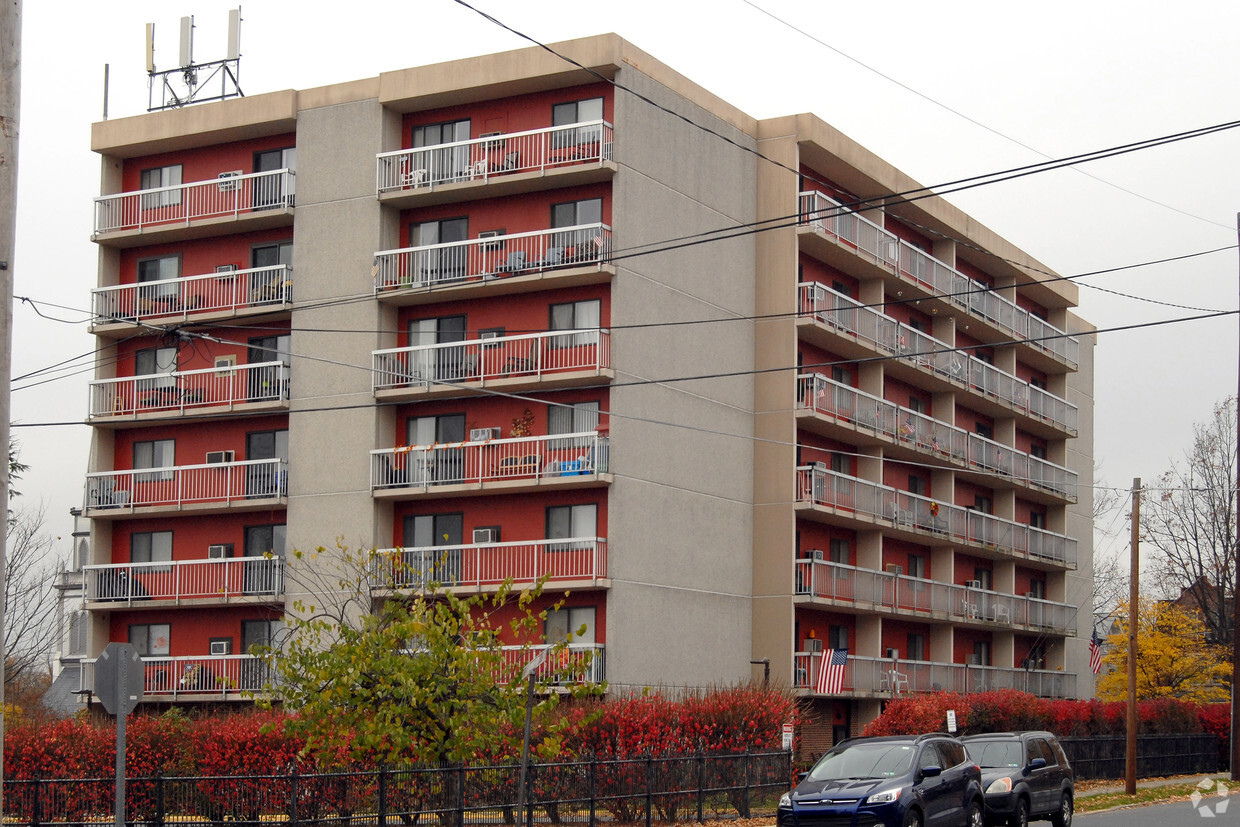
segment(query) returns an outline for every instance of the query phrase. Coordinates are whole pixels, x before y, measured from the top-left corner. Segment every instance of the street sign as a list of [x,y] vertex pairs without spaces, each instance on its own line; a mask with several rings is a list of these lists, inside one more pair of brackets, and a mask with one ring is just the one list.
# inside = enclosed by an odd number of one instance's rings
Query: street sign
[[785,751],[791,751],[793,746],[794,732],[794,726],[791,722],[782,724],[782,749]]
[[119,716],[128,715],[144,698],[144,668],[138,651],[131,644],[112,642],[104,649],[95,664],[93,691],[107,712]]
[[948,733],[953,733],[957,731],[956,710],[947,710],[946,714],[947,726]]

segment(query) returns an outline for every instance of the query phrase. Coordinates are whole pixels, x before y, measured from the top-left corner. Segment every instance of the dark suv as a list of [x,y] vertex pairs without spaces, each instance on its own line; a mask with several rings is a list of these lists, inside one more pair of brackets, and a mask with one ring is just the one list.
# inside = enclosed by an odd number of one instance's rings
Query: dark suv
[[925,735],[846,739],[826,753],[791,792],[779,799],[777,827],[833,827],[838,824],[859,827],[984,827],[983,798],[979,768],[967,755],[962,743],[948,734],[938,733]]
[[1057,827],[1070,827],[1073,814],[1074,774],[1067,758],[1054,734],[1043,731],[1024,731],[973,735],[962,738],[970,756],[981,767],[985,796],[986,821],[988,825],[1006,823],[1014,827],[1025,827],[1030,820],[1048,819]]

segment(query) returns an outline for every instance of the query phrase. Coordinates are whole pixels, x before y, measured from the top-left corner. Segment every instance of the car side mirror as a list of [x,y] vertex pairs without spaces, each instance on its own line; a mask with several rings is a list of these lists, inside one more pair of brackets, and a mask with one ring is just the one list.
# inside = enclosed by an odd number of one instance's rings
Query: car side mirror
[[942,767],[932,765],[921,768],[920,773],[923,778],[927,778],[940,776],[942,772]]
[[809,773],[808,771],[802,771],[797,773],[797,778],[798,782],[804,781],[808,777]]
[[1029,764],[1029,769],[1038,769],[1047,766],[1047,761],[1043,758],[1039,757],[1031,760]]

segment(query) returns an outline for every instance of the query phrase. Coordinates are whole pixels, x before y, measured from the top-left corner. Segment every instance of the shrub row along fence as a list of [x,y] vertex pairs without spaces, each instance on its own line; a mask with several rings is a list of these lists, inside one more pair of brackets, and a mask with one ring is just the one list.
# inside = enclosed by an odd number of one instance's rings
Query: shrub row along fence
[[[432,768],[234,777],[162,777],[128,779],[126,787],[127,821],[161,827],[170,823],[214,822],[241,826],[283,822],[289,825],[436,824],[445,827],[517,823],[519,765]],[[527,817],[541,824],[617,822],[646,823],[773,815],[780,795],[791,787],[793,772],[790,752],[607,760],[530,765]],[[115,805],[114,779],[45,780],[5,780],[4,785],[6,825],[111,824]]]
[[[1138,759],[1137,776],[1142,778],[1217,772],[1219,765],[1219,741],[1216,735],[1206,733],[1173,735],[1150,734],[1138,736]],[[1078,779],[1106,779],[1123,778],[1126,774],[1126,738],[1122,736],[1092,736],[1085,738],[1059,738],[1060,742]]]

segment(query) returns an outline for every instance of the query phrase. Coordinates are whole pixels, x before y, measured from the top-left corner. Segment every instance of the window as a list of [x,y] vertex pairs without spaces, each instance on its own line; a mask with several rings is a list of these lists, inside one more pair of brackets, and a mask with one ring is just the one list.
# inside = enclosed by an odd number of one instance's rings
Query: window
[[908,326],[913,330],[924,333],[928,333],[928,325],[924,320],[914,317],[909,318]]
[[907,561],[908,570],[907,574],[911,577],[924,579],[926,576],[926,556],[914,554],[909,554]]
[[974,498],[974,509],[985,514],[993,514],[993,502],[991,496],[976,494]]
[[548,551],[566,551],[578,549],[587,549],[591,547],[597,534],[597,506],[592,503],[567,506],[554,506],[546,508],[546,536],[547,540],[564,539],[581,539],[582,543],[548,543]]
[[291,337],[287,334],[251,338],[248,342],[247,363],[252,365],[265,364],[269,367],[260,368],[252,368],[246,372],[246,388],[248,401],[257,401],[287,399],[290,370],[288,366],[290,361]]
[[158,378],[138,379],[135,383],[135,391],[139,405],[154,406],[175,403],[178,399],[176,392],[176,378],[170,375],[178,368],[178,349],[175,347],[146,348],[135,352],[135,367],[134,372],[137,377],[152,376]]
[[[291,175],[278,175],[257,176],[251,180],[253,189],[252,206],[257,209],[279,206],[283,204],[287,195],[291,207],[295,178]],[[296,149],[292,147],[259,151],[255,153],[253,167],[255,173],[275,173],[281,170],[294,170]]]
[[1034,528],[1042,529],[1046,529],[1046,514],[1041,512],[1031,512],[1029,525]]
[[175,280],[181,277],[181,259],[179,255],[169,255],[153,258],[139,260],[137,264],[137,280],[140,285],[148,285],[138,288],[139,310],[153,312],[158,309],[176,309],[170,305],[178,296],[180,290]]
[[[178,164],[142,170],[140,174],[140,190],[161,190],[157,192],[146,193],[141,196],[141,209],[151,209],[181,204],[182,165]],[[164,186],[173,189],[162,190]]]
[[991,666],[990,651],[990,645],[989,641],[974,641],[974,651],[973,656],[975,665],[986,666]]
[[599,420],[599,413],[600,407],[598,401],[592,401],[548,406],[548,435],[583,433],[592,433],[597,431]]
[[918,762],[918,769],[923,769],[929,767],[944,767],[944,759],[941,758],[936,747],[936,742],[930,742],[925,744],[919,757]]
[[828,629],[828,638],[829,648],[834,649],[849,649],[849,630],[847,626],[839,625],[830,625]]
[[246,496],[256,498],[286,495],[287,485],[285,470],[289,457],[288,430],[282,430],[251,432],[246,434],[246,460],[276,460],[280,461],[246,465]]
[[846,368],[839,366],[832,366],[831,377],[835,382],[846,385],[851,386],[852,382],[851,377],[851,372]]
[[1030,580],[1029,588],[1029,592],[1032,597],[1038,599],[1045,599],[1046,591],[1046,582],[1040,579]]
[[[599,97],[568,102],[552,105],[552,126],[557,127],[603,120],[603,98]],[[601,125],[574,129],[557,130],[553,133],[552,140],[553,149],[602,141]]]
[[990,425],[980,422],[975,422],[975,433],[980,436],[987,439],[993,439],[993,430]]
[[922,399],[918,397],[910,396],[908,403],[909,409],[915,413],[926,415],[928,414],[928,404]]
[[244,527],[243,554],[247,560],[242,564],[242,591],[248,594],[278,594],[282,592],[286,536],[286,524],[268,524]]
[[1038,444],[1031,444],[1029,451],[1030,456],[1041,459],[1046,459],[1047,455],[1047,451],[1046,446]]
[[1047,386],[1045,380],[1034,377],[1029,378],[1029,386],[1040,389],[1045,390]]
[[442,317],[410,320],[407,328],[408,346],[419,349],[409,353],[407,365],[411,381],[420,382],[451,381],[468,378],[477,374],[476,366],[467,364],[469,355],[464,347],[434,347],[439,345],[466,341],[466,315],[454,315]]
[[[135,563],[171,562],[173,558],[172,547],[173,532],[169,531],[160,532],[143,532],[131,534],[131,541],[130,562]],[[146,571],[171,571],[170,567],[156,567]]]
[[596,299],[549,305],[549,330],[554,331],[579,330],[588,331],[568,336],[552,336],[547,347],[558,348],[597,344],[598,336],[597,331],[601,324],[601,301]]
[[137,471],[143,469],[167,469],[157,473],[135,474],[134,478],[135,482],[149,482],[165,480],[171,480],[174,475],[172,468],[175,464],[175,440],[162,440],[135,442],[133,446],[133,469]]
[[251,248],[250,263],[251,268],[275,267],[279,265],[292,266],[293,254],[293,241],[284,241],[257,245]]
[[547,643],[552,644],[568,639],[571,633],[573,643],[595,644],[595,607],[571,607],[549,612],[544,623],[544,637]]
[[907,636],[907,660],[922,661],[926,660],[925,651],[925,636],[921,634],[909,633]]
[[170,652],[170,624],[143,624],[128,626],[128,642],[136,648],[140,656],[149,657],[168,656]]
[[468,245],[452,243],[466,241],[469,236],[467,216],[435,221],[412,223],[409,228],[409,247],[420,248],[412,253],[411,271],[408,275],[411,282],[417,284],[464,279],[467,274],[466,270]]
[[831,461],[830,466],[832,471],[843,474],[851,474],[851,457],[845,454],[837,452],[832,452],[830,456]]
[[[448,585],[459,583],[461,576],[461,547],[464,542],[463,513],[449,513],[406,516],[404,520],[404,542],[407,550],[402,554],[402,561],[408,570],[399,574],[402,579],[402,585],[419,586],[432,582]],[[437,547],[448,547],[441,551],[433,551]],[[416,553],[407,549],[420,549]]]
[[831,538],[829,542],[829,556],[831,562],[846,565],[850,564],[851,556],[851,551],[850,546],[847,540],[840,538]]
[[924,478],[919,476],[910,474],[908,477],[908,489],[909,493],[917,495],[925,495],[926,491],[926,484]]
[[554,257],[558,252],[563,254],[563,262],[596,261],[603,255],[604,241],[600,226],[603,219],[602,198],[597,198],[556,204],[551,207],[551,229],[582,228],[553,234],[549,242],[548,257]]
[[252,654],[255,647],[264,646],[273,646],[277,641],[277,637],[284,624],[279,620],[247,620],[242,622],[242,651],[248,654]]
[[980,588],[987,590],[991,589],[992,581],[992,570],[983,568],[975,568],[974,576],[974,580],[980,584]]
[[[469,171],[469,146],[454,146],[415,154],[413,164],[417,169],[425,170],[425,181],[437,182],[464,177]],[[465,142],[471,138],[471,121],[467,119],[413,127],[411,137],[411,146],[416,149]]]
[[244,556],[249,557],[261,557],[269,553],[282,558],[285,554],[286,530],[286,524],[270,524],[245,527],[244,536]]

